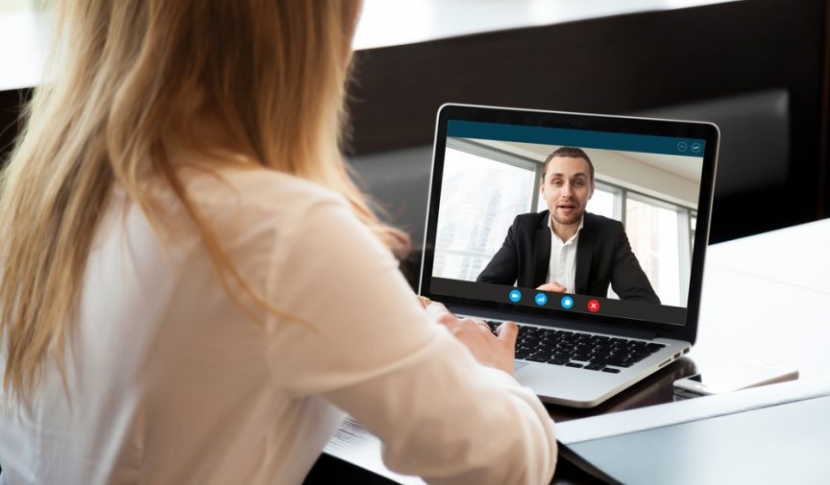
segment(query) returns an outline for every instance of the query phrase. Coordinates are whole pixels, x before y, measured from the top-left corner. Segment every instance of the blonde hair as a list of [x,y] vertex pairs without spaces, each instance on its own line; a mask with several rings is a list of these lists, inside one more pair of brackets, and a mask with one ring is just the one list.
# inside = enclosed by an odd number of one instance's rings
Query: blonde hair
[[[407,250],[408,240],[402,233],[380,223],[348,174],[340,149],[352,37],[360,7],[359,0],[72,0],[56,2],[60,59],[59,74],[38,89],[26,112],[27,123],[1,180],[0,209],[0,331],[7,353],[3,389],[24,397],[36,383],[43,362],[53,351],[63,374],[65,338],[75,318],[84,269],[95,230],[115,186],[120,186],[154,223],[163,220],[163,208],[155,206],[145,188],[148,178],[161,179],[178,198],[199,234],[228,295],[240,304],[232,286],[267,310],[269,305],[244,282],[195,208],[168,157],[163,138],[174,132],[184,142],[205,150],[230,149],[272,169],[293,174],[319,183],[344,195],[356,213],[399,257]],[[230,141],[230,147],[207,147],[189,127],[205,117],[215,121]]]

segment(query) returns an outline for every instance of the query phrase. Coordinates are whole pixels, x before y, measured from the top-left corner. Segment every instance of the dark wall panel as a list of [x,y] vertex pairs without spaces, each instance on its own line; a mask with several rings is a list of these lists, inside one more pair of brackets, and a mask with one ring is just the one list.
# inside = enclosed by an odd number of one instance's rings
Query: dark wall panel
[[[468,36],[410,45],[368,50],[356,54],[356,78],[351,105],[353,132],[350,148],[357,155],[428,144],[434,135],[434,117],[439,106],[446,101],[586,112],[624,113],[781,87],[789,92],[791,120],[789,170],[774,208],[764,193],[716,205],[722,224],[714,239],[723,239],[816,219],[824,215],[823,196],[822,119],[826,112],[823,100],[825,2],[821,0],[750,0],[687,9],[653,12]],[[730,230],[747,210],[757,214],[747,230]]]
[[13,146],[14,141],[19,131],[20,127],[18,121],[20,114],[21,105],[31,97],[32,89],[24,89],[22,90],[0,91],[0,162],[4,161]]

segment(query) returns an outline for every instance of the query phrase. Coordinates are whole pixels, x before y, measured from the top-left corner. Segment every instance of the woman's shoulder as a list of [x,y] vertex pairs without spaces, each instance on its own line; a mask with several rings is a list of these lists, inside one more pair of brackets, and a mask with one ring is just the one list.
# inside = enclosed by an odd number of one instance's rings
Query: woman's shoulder
[[330,204],[341,205],[346,203],[341,195],[321,185],[296,176],[261,167],[250,167],[240,168],[234,167],[208,171],[201,171],[183,174],[188,193],[199,206],[215,209],[223,207],[233,206],[250,210],[270,212],[301,212],[320,204]]

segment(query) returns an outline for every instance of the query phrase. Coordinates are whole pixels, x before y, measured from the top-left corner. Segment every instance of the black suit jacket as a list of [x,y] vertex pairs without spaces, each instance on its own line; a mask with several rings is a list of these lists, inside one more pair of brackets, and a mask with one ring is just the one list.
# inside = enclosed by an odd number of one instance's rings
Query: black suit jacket
[[[619,221],[586,212],[577,245],[575,276],[575,293],[603,297],[607,296],[609,284],[621,299],[642,301],[659,304],[660,301],[632,251],[623,226]],[[478,277],[476,281],[500,284],[531,288],[535,288],[545,283],[549,265],[551,246],[551,231],[548,225],[549,210],[541,212],[517,215],[502,246]]]

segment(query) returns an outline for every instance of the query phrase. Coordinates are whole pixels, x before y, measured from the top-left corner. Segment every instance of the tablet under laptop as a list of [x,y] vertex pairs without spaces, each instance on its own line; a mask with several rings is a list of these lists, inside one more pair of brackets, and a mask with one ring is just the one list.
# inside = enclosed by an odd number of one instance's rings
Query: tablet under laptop
[[457,314],[484,318],[495,328],[501,321],[514,320],[520,325],[514,376],[548,402],[577,407],[593,407],[684,355],[695,341],[720,132],[714,124],[450,104],[441,107],[438,115],[420,286],[420,294],[442,302]]

